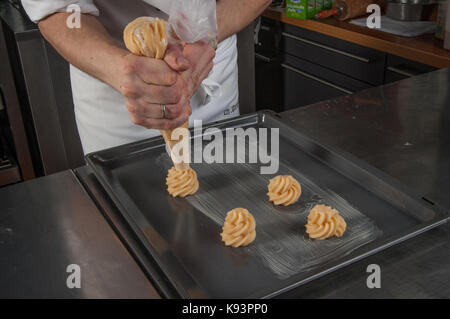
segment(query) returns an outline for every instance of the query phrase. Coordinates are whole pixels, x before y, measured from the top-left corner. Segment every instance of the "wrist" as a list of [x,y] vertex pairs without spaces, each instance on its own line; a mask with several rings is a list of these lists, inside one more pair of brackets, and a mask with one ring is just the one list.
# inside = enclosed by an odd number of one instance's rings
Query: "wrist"
[[135,63],[137,57],[132,54],[124,49],[119,48],[113,53],[109,62],[109,66],[105,67],[105,82],[118,91],[121,92],[122,88],[122,84],[125,77],[133,72]]

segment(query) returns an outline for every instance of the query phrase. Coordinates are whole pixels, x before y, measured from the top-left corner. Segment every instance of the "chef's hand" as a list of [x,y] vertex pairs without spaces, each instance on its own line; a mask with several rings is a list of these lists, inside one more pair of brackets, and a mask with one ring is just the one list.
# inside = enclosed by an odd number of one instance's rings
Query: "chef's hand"
[[[201,83],[209,74],[213,67],[213,60],[215,56],[215,51],[210,44],[203,42],[197,42],[192,44],[178,43],[180,44],[169,44],[164,59],[171,68],[181,74],[187,85],[187,89],[191,96],[194,95]],[[186,61],[189,63],[187,68]]]
[[[173,70],[162,60],[153,59],[134,55],[130,53],[123,56],[120,71],[118,75],[119,89],[126,99],[126,106],[130,114],[131,120],[136,124],[150,129],[159,129],[166,130],[178,127],[188,120],[191,110],[189,102],[190,96],[190,90],[184,78],[178,73]],[[179,69],[187,69],[188,62],[180,58],[177,63]],[[165,118],[162,118],[162,114],[161,105],[166,105],[165,110]]]

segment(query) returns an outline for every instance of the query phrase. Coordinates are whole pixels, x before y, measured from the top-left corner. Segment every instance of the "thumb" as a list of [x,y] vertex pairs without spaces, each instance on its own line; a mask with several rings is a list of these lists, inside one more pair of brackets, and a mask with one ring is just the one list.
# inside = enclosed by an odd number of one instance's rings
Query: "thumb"
[[180,72],[185,71],[190,67],[190,63],[189,62],[183,55],[183,49],[181,45],[179,44],[169,44],[167,48],[164,60],[169,66],[169,67],[175,71]]

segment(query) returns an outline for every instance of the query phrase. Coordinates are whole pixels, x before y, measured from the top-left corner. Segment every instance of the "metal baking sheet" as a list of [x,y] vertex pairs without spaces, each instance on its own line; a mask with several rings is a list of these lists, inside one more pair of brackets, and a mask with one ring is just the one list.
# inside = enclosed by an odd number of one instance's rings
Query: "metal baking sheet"
[[[200,188],[197,194],[184,199],[170,197],[166,192],[165,179],[170,163],[162,138],[155,138],[87,155],[87,162],[139,240],[159,266],[161,271],[182,298],[257,298],[272,297],[411,237],[445,222],[448,215],[439,205],[421,197],[381,172],[351,156],[328,146],[321,145],[272,113],[263,112],[210,125],[223,131],[229,128],[279,128],[279,174],[292,174],[302,184],[302,195],[297,203],[288,207],[276,207],[267,201],[267,181],[275,175],[260,175],[261,163],[211,164],[191,164],[198,174]],[[349,225],[343,237],[320,241],[310,240],[305,234],[304,227],[309,210],[317,203],[329,204],[339,210]],[[221,228],[227,211],[236,207],[245,207],[256,217],[257,235],[255,242],[244,248],[225,247],[220,239]],[[193,141],[203,136],[193,136]],[[247,141],[246,150],[252,146]]]

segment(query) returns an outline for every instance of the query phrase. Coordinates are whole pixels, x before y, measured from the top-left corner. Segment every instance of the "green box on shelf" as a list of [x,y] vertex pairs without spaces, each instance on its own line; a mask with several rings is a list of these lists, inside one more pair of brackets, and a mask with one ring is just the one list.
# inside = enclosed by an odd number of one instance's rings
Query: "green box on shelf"
[[286,5],[286,16],[292,18],[303,19],[305,20],[314,17],[315,13],[316,0],[287,0]]
[[315,12],[317,13],[325,9],[324,4],[325,1],[323,0],[316,0],[315,3]]
[[328,10],[332,8],[333,1],[331,0],[323,0],[324,4],[324,10]]

